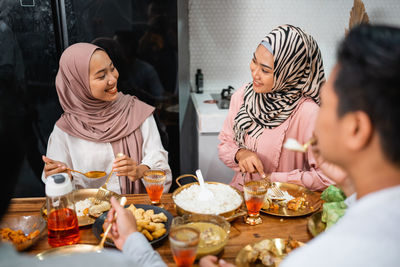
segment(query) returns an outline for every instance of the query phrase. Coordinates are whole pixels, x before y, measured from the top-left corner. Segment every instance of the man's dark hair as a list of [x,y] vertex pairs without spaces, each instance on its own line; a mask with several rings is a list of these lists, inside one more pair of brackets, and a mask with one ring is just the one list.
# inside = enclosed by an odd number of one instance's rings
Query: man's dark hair
[[339,117],[348,112],[360,110],[364,111],[370,118],[373,126],[379,135],[383,151],[387,158],[392,162],[400,166],[400,140],[399,136],[400,130],[400,85],[399,81],[400,77],[400,29],[388,26],[382,26],[361,25],[351,30],[339,47],[338,54],[339,71],[335,83],[335,90],[338,95],[339,101]]

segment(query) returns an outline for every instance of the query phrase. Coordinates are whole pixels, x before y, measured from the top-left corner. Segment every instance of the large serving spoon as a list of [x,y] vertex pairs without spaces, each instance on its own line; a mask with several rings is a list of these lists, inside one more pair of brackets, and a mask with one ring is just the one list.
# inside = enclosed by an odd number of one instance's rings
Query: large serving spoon
[[105,176],[106,174],[106,172],[102,171],[90,171],[85,173],[75,170],[68,168],[66,169],[69,170],[69,171],[79,173],[89,178],[94,179],[100,178]]
[[[75,170],[74,170],[70,168],[65,168],[68,170],[72,172],[80,173],[81,174],[89,178],[90,178],[94,179],[104,177],[106,174],[106,172],[102,171],[90,171],[85,173]],[[50,163],[54,164],[55,162],[46,157],[47,159],[47,161],[45,161],[45,164],[49,164]]]
[[288,138],[284,144],[283,147],[290,150],[300,152],[305,153],[310,145],[313,145],[316,141],[316,140],[313,136],[311,139],[304,144],[299,143],[296,139],[292,138]]
[[[111,222],[106,229],[102,238],[99,244],[98,245],[82,244],[77,244],[58,247],[47,250],[36,255],[37,259],[43,260],[51,256],[58,255],[63,255],[79,253],[100,252],[103,250],[105,241],[110,230],[112,226]],[[126,204],[127,199],[126,197],[122,197],[120,201],[120,205],[123,206]],[[117,213],[116,212],[113,219],[113,223],[115,221],[117,217]]]
[[213,198],[214,196],[212,192],[208,189],[206,188],[204,180],[201,172],[199,168],[197,171],[196,169],[196,175],[199,181],[200,187],[200,191],[198,196],[198,200],[203,201],[207,201]]

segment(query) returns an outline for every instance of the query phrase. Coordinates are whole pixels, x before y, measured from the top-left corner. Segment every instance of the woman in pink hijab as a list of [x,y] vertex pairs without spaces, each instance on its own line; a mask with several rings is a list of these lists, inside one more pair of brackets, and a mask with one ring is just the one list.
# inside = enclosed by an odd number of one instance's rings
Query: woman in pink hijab
[[313,190],[322,190],[334,182],[322,174],[311,150],[304,153],[290,151],[283,148],[283,144],[287,138],[294,138],[305,144],[313,135],[315,121],[319,108],[319,91],[325,80],[323,65],[320,51],[316,42],[312,37],[297,27],[290,25],[282,25],[271,31],[260,43],[255,51],[250,63],[250,69],[253,80],[237,91],[232,97],[230,104],[229,112],[219,136],[221,142],[218,148],[220,159],[236,172],[230,184],[240,189],[245,181],[252,179],[256,180],[264,178],[268,178],[272,181],[294,183],[302,185]]
[[[87,43],[77,43],[67,48],[63,53],[60,59],[60,65],[56,80],[56,87],[60,103],[64,111],[61,117],[57,122],[49,139],[47,150],[47,155],[42,157],[45,164],[42,178],[45,183],[47,176],[61,172],[66,172],[70,173],[69,168],[85,172],[96,170],[110,172],[113,168],[114,172],[107,185],[108,189],[120,194],[145,192],[143,184],[140,180],[143,176],[143,172],[148,169],[163,169],[168,173],[164,191],[168,191],[171,184],[171,172],[168,163],[168,153],[163,148],[156,124],[152,114],[155,109],[133,96],[121,94],[117,89],[118,71],[105,51],[95,45]],[[97,179],[91,179],[79,174],[74,173],[73,183],[76,189],[83,188],[97,188],[103,184],[107,176]],[[116,157],[120,152],[124,155]]]

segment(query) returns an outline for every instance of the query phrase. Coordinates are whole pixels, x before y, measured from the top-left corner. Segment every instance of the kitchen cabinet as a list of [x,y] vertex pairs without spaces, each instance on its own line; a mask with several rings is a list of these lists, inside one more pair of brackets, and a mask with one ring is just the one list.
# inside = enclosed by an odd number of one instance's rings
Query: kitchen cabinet
[[201,170],[206,181],[214,181],[226,183],[230,182],[234,174],[233,170],[227,167],[220,160],[218,156],[218,145],[220,142],[218,138],[219,133],[222,128],[223,123],[228,113],[228,109],[219,109],[216,103],[205,103],[204,101],[213,99],[211,94],[217,94],[221,92],[209,92],[207,91],[202,94],[191,93],[191,98],[194,111],[193,113],[194,117],[192,125],[195,129],[195,140],[197,156],[197,165]]

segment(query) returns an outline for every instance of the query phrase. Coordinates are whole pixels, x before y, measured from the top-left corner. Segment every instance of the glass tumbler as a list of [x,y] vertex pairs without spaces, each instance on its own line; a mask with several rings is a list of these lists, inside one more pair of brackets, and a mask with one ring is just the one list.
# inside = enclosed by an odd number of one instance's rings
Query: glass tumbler
[[250,225],[254,225],[261,224],[262,220],[259,214],[261,208],[263,204],[265,196],[267,192],[267,185],[262,181],[250,181],[245,184],[243,188],[244,192],[245,201],[248,213],[245,219],[245,222]]
[[166,172],[162,170],[150,170],[152,169],[144,171],[143,180],[145,187],[150,199],[152,205],[160,205],[160,203],[161,197],[163,193],[164,185],[166,178]]
[[169,233],[169,237],[170,245],[174,260],[177,266],[178,267],[188,267],[192,266],[196,258],[196,254],[199,241],[200,237],[200,233],[198,230],[191,227],[183,226],[179,226],[177,227],[173,227]]

